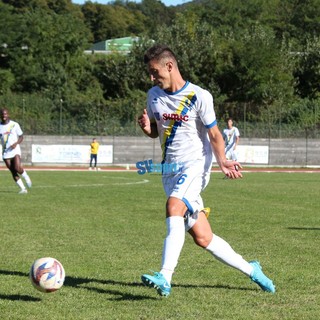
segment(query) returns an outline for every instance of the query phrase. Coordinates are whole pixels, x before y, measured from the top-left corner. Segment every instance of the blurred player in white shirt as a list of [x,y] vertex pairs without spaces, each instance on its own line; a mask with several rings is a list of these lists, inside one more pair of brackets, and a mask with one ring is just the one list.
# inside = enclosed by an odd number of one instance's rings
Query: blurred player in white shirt
[[264,275],[258,262],[254,261],[248,262],[235,252],[227,242],[212,232],[211,227],[206,217],[206,213],[200,193],[209,183],[213,152],[221,170],[228,178],[233,179],[241,178],[241,165],[235,161],[227,161],[224,150],[224,141],[218,127],[213,105],[212,95],[207,91],[183,79],[180,73],[175,55],[171,49],[166,46],[156,45],[148,50],[144,57],[151,79],[155,86],[148,91],[147,108],[139,118],[138,123],[145,134],[152,138],[159,137],[163,156],[163,164],[170,164],[179,163],[179,172],[164,173],[162,177],[164,189],[167,195],[166,210],[167,235],[165,239],[163,248],[161,270],[151,275],[144,274],[141,278],[144,284],[157,290],[158,294],[162,296],[168,296],[171,292],[171,282],[185,239],[185,231],[189,232],[196,244],[210,252],[215,258],[224,263],[241,271],[259,285],[264,291],[275,292],[275,288],[271,280]]
[[16,121],[10,120],[9,115],[8,109],[4,108],[0,110],[0,116],[1,120],[0,127],[0,137],[2,148],[2,157],[7,167],[10,171],[14,180],[20,189],[19,194],[27,193],[27,189],[25,187],[20,175],[23,177],[29,189],[32,185],[31,180],[27,173],[24,169],[21,163],[21,150],[20,145],[23,140],[23,133],[20,126]]
[[223,136],[225,143],[225,150],[226,158],[229,160],[233,160],[237,161],[237,153],[236,149],[240,139],[240,133],[238,129],[238,128],[233,126],[233,119],[228,117],[227,122],[227,126],[228,127],[223,130]]

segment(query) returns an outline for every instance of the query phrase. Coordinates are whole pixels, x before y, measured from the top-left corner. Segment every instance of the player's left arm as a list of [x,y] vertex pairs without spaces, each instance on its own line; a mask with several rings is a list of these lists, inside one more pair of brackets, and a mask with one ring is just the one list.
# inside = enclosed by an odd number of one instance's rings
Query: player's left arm
[[242,173],[238,170],[242,169],[242,167],[239,162],[235,161],[227,160],[225,154],[224,141],[220,131],[217,125],[214,125],[214,126],[208,129],[208,133],[212,149],[215,156],[218,164],[222,172],[228,177],[232,179],[242,178]]

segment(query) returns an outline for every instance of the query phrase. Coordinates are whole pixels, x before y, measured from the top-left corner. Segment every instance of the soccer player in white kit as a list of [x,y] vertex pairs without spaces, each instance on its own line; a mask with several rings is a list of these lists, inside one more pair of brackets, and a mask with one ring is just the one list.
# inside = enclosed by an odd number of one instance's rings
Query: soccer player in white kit
[[185,239],[185,231],[189,232],[196,244],[210,252],[215,258],[224,263],[239,270],[249,277],[265,291],[275,293],[275,287],[270,279],[265,276],[258,261],[248,262],[235,252],[227,242],[218,236],[212,233],[211,227],[206,217],[203,202],[200,194],[209,182],[212,162],[212,150],[222,172],[229,178],[234,179],[241,178],[241,165],[235,161],[227,161],[224,151],[224,142],[218,127],[213,105],[212,95],[207,91],[183,79],[180,73],[175,55],[169,47],[161,45],[155,45],[145,53],[144,61],[147,65],[149,74],[155,86],[148,91],[147,108],[139,118],[138,122],[144,133],[153,139],[159,137],[163,154],[163,164],[178,164],[179,169],[175,172],[164,172],[162,177],[163,181],[163,186],[167,196],[166,209],[166,217],[167,233],[163,248],[161,270],[152,275],[144,274],[141,278],[144,284],[157,290],[158,294],[162,296],[168,296],[171,292],[171,282]]
[[223,136],[225,143],[225,150],[226,158],[229,160],[238,160],[237,157],[237,153],[236,148],[239,142],[240,138],[240,133],[238,129],[238,128],[233,126],[233,120],[231,117],[227,119],[227,126],[228,127],[223,130]]
[[28,187],[31,188],[32,184],[31,180],[29,176],[22,166],[21,161],[21,151],[20,144],[23,140],[23,133],[19,124],[9,118],[9,114],[8,109],[4,108],[0,110],[0,116],[1,120],[0,127],[0,137],[2,148],[2,156],[5,163],[7,167],[10,171],[14,180],[20,189],[19,193],[22,194],[27,193],[27,190],[20,176],[21,175],[24,179]]

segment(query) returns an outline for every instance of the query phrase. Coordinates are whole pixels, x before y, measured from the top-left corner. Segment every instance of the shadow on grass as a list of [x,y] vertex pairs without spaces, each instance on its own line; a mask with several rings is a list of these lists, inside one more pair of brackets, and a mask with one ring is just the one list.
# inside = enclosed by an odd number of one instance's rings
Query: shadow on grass
[[69,287],[85,289],[90,291],[94,291],[101,294],[107,294],[114,295],[114,298],[110,299],[111,300],[149,300],[153,300],[156,298],[148,297],[141,295],[137,295],[124,292],[119,290],[98,288],[93,286],[88,286],[89,283],[96,283],[105,285],[109,285],[129,287],[140,287],[144,285],[136,282],[127,282],[111,280],[105,280],[90,278],[82,278],[66,276],[65,280],[64,285]]
[[38,302],[42,300],[43,299],[32,297],[33,296],[23,295],[17,295],[19,294],[14,295],[10,295],[0,294],[0,299],[3,300],[17,301],[34,302]]
[[[88,286],[89,283],[93,282],[108,285],[122,286],[135,287],[141,287],[146,288],[142,283],[132,282],[127,282],[111,280],[100,280],[96,279],[84,278],[66,277],[64,285],[73,287],[77,287],[85,289],[99,293],[112,294],[118,296],[110,300],[143,300],[150,299],[152,300],[157,298],[151,297],[147,297],[143,295],[134,295],[126,293],[121,291],[98,288],[92,286]],[[173,284],[171,288],[182,288],[193,289],[197,288],[204,289],[218,289],[235,290],[252,291],[256,291],[256,288],[250,288],[238,287],[226,285],[208,285],[204,284],[198,285],[180,285],[182,284],[177,285]]]
[[[110,289],[106,289],[94,287],[89,285],[91,283],[96,283],[106,285],[129,287],[145,287],[142,283],[134,282],[128,282],[112,280],[105,280],[90,278],[80,278],[76,277],[66,276],[64,286],[75,288],[84,289],[102,294],[107,294],[115,296],[111,300],[120,300],[118,301],[129,300],[131,301],[136,300],[155,300],[159,297],[150,297],[143,295],[138,295],[132,294],[118,290]],[[238,287],[226,285],[208,285],[204,284],[198,285],[180,285],[173,285],[172,288],[197,288],[204,289],[204,288],[233,290],[256,291],[256,288],[250,288]],[[0,299],[5,299],[15,301],[21,300],[22,301],[41,301],[41,299],[29,296],[19,295],[0,295]],[[16,271],[0,270],[0,275],[9,275],[14,276],[29,277],[29,274],[27,273]]]
[[[0,294],[0,299],[3,300],[17,301],[34,302],[38,302],[42,300],[42,299],[26,295],[21,295],[17,294],[13,295]],[[28,274],[26,273],[15,271],[0,270],[0,274],[5,275],[10,275],[17,276],[28,277]]]
[[320,227],[288,227],[289,230],[308,230],[312,231],[316,230],[320,231]]

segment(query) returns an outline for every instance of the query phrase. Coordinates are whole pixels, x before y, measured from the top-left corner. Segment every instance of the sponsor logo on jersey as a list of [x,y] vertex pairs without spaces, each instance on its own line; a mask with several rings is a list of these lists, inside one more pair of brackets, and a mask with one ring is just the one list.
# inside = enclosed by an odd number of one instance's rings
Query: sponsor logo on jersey
[[173,113],[171,114],[165,113],[162,115],[163,119],[163,120],[167,120],[182,121],[187,122],[189,120],[189,116],[187,115],[185,115]]

